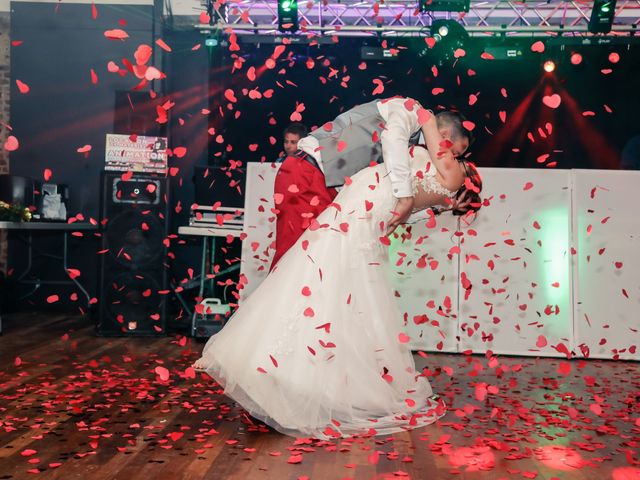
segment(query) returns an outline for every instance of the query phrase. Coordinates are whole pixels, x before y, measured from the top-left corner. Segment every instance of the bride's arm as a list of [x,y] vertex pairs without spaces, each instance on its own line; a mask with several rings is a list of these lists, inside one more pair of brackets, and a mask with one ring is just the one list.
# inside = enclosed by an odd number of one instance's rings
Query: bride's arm
[[433,113],[428,120],[421,127],[423,135],[425,139],[428,151],[430,155],[431,161],[442,177],[445,183],[450,183],[458,179],[460,172],[458,163],[450,149],[447,145],[448,141],[443,139],[438,129],[436,118]]

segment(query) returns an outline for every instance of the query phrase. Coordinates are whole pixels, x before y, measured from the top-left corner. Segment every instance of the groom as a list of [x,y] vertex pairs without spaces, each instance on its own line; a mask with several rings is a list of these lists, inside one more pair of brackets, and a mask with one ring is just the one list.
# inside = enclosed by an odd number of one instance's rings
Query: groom
[[393,230],[410,216],[413,206],[412,179],[408,146],[417,144],[423,126],[430,122],[437,121],[438,130],[447,143],[454,157],[462,155],[468,147],[471,139],[470,132],[463,127],[464,116],[453,112],[441,112],[435,119],[431,110],[425,110],[415,99],[395,97],[389,99],[377,100],[357,106],[341,114],[333,121],[327,123],[299,141],[298,151],[284,161],[276,177],[274,189],[274,198],[277,211],[276,234],[276,248],[271,269],[302,234],[310,224],[333,200],[337,193],[335,188],[344,185],[348,178],[372,163],[378,163],[383,160],[389,173],[393,194],[397,199],[394,218],[389,222],[389,232]]

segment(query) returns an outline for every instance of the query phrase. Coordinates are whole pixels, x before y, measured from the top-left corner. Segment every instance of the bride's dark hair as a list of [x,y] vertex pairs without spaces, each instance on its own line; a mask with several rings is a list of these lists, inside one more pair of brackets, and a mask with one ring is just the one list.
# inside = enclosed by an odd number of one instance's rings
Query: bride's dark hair
[[465,200],[470,200],[469,206],[464,209],[456,209],[452,210],[452,215],[464,215],[470,211],[477,213],[482,206],[482,200],[480,196],[483,186],[482,179],[474,163],[462,161],[463,166],[465,170],[465,181],[455,195],[455,200],[461,197],[465,191],[467,192]]
[[[459,200],[466,191],[465,201],[470,200],[468,206],[462,209],[451,209],[444,207],[434,206],[430,207],[434,214],[438,215],[446,211],[450,211],[454,216],[461,216],[478,212],[482,206],[482,200],[480,196],[483,186],[482,179],[474,163],[462,160],[457,160],[462,164],[465,171],[465,178],[463,183],[454,196],[454,200]],[[428,152],[426,145],[422,144],[415,145],[421,148]]]
[[432,207],[433,212],[437,215],[445,211],[449,211],[456,216],[461,216],[478,212],[482,206],[482,200],[480,196],[483,186],[482,179],[474,163],[460,160],[465,170],[465,179],[463,184],[454,195],[454,200],[459,200],[466,191],[465,202],[469,199],[470,203],[465,208],[459,209],[455,208],[450,210],[446,208]]

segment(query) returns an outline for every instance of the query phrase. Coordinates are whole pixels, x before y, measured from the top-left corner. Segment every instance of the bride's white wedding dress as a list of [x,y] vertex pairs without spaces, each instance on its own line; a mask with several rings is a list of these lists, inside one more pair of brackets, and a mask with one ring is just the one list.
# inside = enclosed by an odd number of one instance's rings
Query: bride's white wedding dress
[[[277,267],[240,307],[220,332],[209,339],[198,363],[224,387],[226,395],[238,402],[251,415],[286,435],[326,439],[357,434],[388,434],[431,424],[445,413],[445,405],[434,396],[428,380],[415,370],[415,364],[403,330],[403,324],[385,269],[388,265],[387,248],[382,238],[395,203],[385,166],[381,164],[360,171],[280,261]],[[414,187],[437,193],[450,194],[434,179],[435,168],[431,165],[430,171],[414,180]],[[426,169],[425,156],[415,156],[413,172]]]

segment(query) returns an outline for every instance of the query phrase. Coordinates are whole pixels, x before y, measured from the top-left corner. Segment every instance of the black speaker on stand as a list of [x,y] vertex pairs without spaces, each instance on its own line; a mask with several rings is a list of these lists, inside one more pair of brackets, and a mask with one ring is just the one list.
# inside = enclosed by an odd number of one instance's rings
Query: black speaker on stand
[[154,336],[166,334],[167,274],[165,263],[166,255],[165,239],[168,232],[168,178],[147,174],[124,175],[120,173],[104,172],[102,184],[102,207],[101,211],[102,243],[99,278],[99,304],[96,334],[102,336]]

